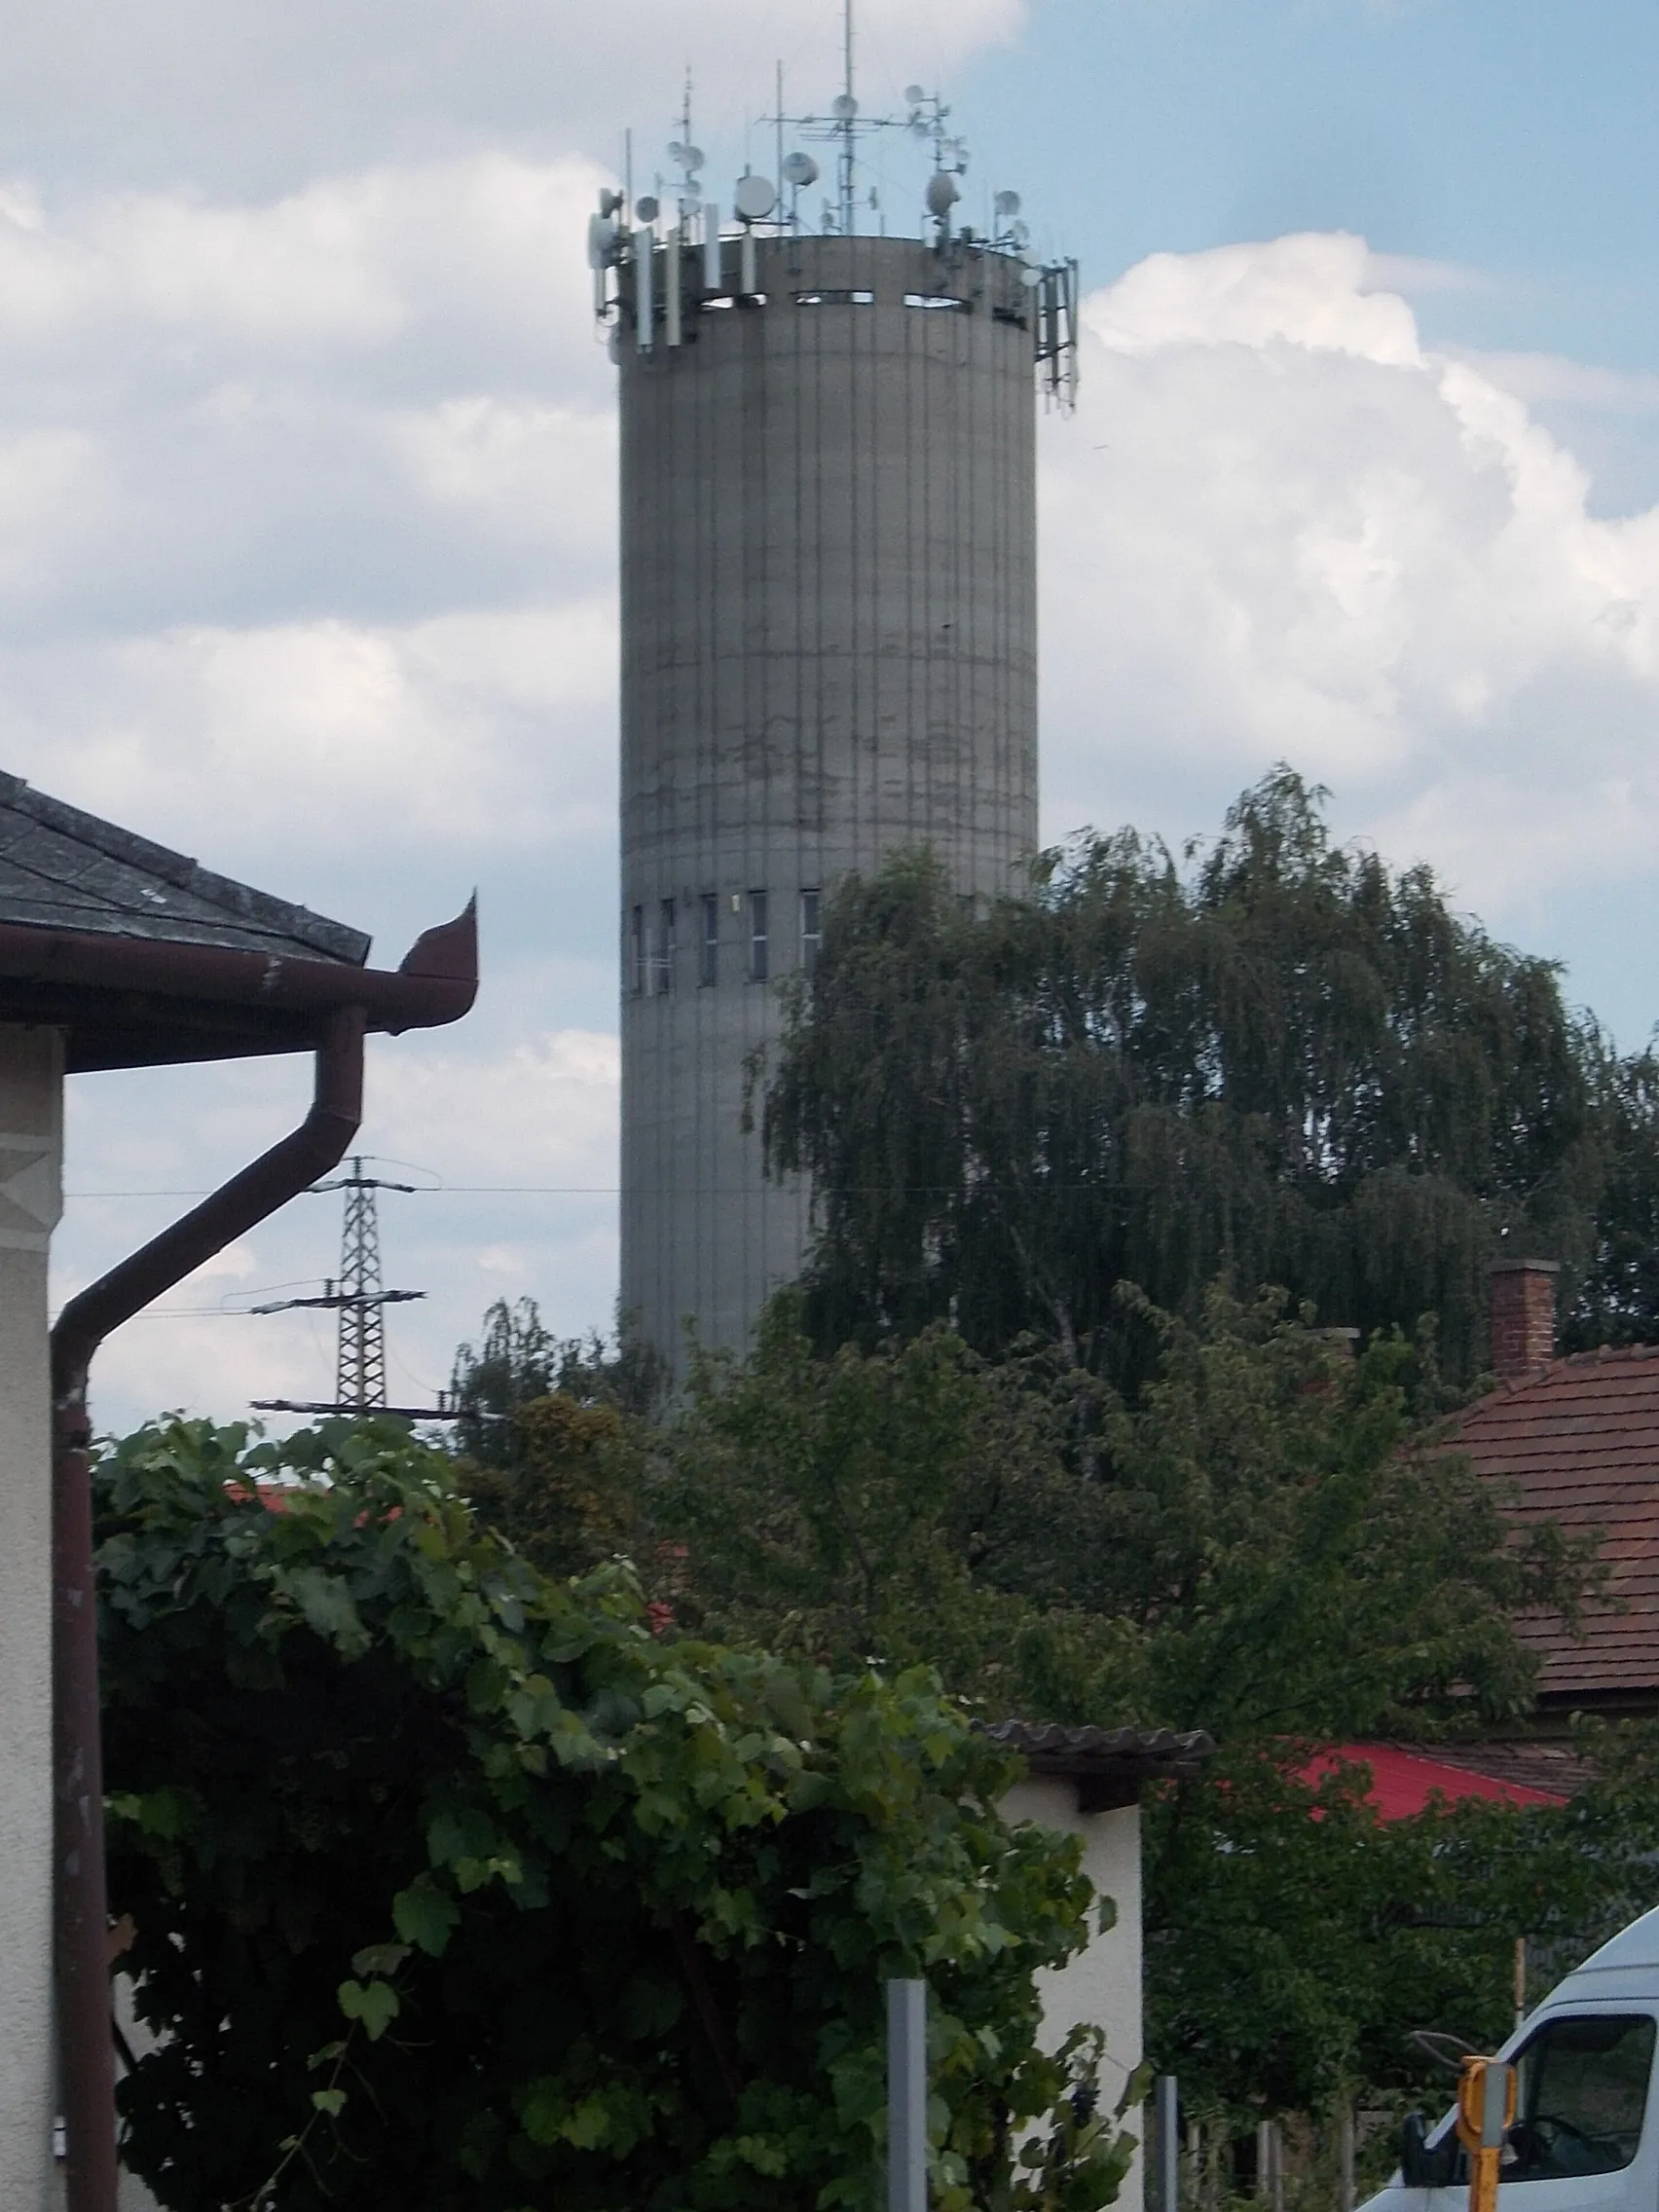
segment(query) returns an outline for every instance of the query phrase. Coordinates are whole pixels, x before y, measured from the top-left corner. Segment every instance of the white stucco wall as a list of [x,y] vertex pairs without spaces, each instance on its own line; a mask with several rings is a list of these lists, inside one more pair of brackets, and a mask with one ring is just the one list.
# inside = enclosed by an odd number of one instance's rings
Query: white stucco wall
[[[1046,2047],[1055,2047],[1075,2024],[1085,2020],[1104,2027],[1107,2043],[1101,2084],[1103,2101],[1112,2108],[1142,2055],[1142,1925],[1139,1805],[1088,1815],[1079,1813],[1074,1781],[1033,1775],[1015,1787],[1001,1803],[1004,1817],[1011,1821],[1028,1821],[1084,1838],[1084,1869],[1097,1892],[1114,1899],[1118,1920],[1106,1934],[1098,1936],[1061,1971],[1040,1974]],[[1117,2202],[1127,2212],[1143,2212],[1142,2158],[1138,2153]],[[1133,2110],[1124,2120],[1136,2137],[1142,2137],[1143,2114]]]
[[53,2194],[53,2122],[50,1387],[48,1354],[48,1243],[60,1209],[62,1054],[58,1033],[0,1024],[0,2206],[12,2212],[45,2212]]

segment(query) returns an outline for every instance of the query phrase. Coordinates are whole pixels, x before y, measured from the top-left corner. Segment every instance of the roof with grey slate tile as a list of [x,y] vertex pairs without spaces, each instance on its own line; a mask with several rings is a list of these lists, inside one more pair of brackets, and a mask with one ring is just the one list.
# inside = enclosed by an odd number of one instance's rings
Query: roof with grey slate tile
[[360,932],[205,869],[195,861],[34,790],[23,780],[0,773],[0,922],[362,964],[372,941]]

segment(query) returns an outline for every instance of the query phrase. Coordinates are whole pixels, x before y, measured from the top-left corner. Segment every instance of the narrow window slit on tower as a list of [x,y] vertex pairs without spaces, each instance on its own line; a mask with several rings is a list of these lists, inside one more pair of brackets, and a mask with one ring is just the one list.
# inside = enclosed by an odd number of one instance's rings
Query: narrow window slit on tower
[[655,986],[658,994],[670,993],[674,987],[676,953],[676,903],[673,898],[664,898],[660,903],[659,928]]
[[765,890],[752,890],[749,894],[750,947],[750,980],[764,981],[768,979],[768,943],[767,894]]
[[816,974],[821,948],[821,892],[817,889],[803,889],[800,894],[800,944],[802,969],[809,977]]
[[718,981],[719,934],[719,900],[717,894],[707,893],[701,896],[701,928],[699,970],[699,986],[712,988]]
[[875,297],[873,290],[859,288],[818,288],[795,292],[794,303],[801,307],[813,307],[838,305],[855,306],[874,305]]
[[904,295],[903,304],[907,308],[929,311],[969,312],[970,302],[964,298],[948,295],[926,294],[911,292]]
[[636,903],[632,908],[629,954],[630,990],[637,996],[645,991],[646,958],[644,906]]

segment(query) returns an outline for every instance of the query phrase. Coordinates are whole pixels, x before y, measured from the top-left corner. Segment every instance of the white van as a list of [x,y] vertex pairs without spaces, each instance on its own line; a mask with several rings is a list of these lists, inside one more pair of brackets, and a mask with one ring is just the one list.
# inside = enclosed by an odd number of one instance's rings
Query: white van
[[[1505,2138],[1498,2194],[1506,2212],[1651,2212],[1659,2208],[1659,2093],[1655,2089],[1654,2054],[1659,2026],[1659,1908],[1633,1922],[1562,1981],[1495,2054],[1519,2068],[1516,2121]],[[1401,2169],[1363,2212],[1461,2212],[1468,2200],[1468,2164],[1456,2139],[1454,2112],[1425,2133],[1408,2121]]]

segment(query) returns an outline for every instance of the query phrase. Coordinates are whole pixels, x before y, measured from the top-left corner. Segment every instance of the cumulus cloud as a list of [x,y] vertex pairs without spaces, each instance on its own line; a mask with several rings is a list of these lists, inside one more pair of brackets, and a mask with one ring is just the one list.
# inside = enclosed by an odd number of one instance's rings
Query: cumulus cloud
[[238,629],[191,625],[93,645],[0,649],[0,696],[6,700],[8,765],[64,798],[107,814],[256,879],[298,843],[347,879],[366,844],[447,854],[460,869],[534,846],[546,851],[608,836],[614,819],[614,767],[609,749],[593,741],[614,721],[615,622],[610,594],[551,606],[460,610],[396,628],[330,620]]
[[1590,513],[1586,469],[1533,418],[1517,377],[1425,348],[1405,299],[1375,289],[1376,268],[1360,240],[1321,235],[1149,260],[1087,303],[1084,401],[1075,423],[1050,424],[1045,443],[1045,568],[1051,719],[1046,777],[1052,830],[1115,816],[1113,798],[1151,792],[1129,762],[1161,762],[1158,811],[1170,820],[1172,775],[1189,787],[1177,823],[1201,824],[1200,788],[1215,796],[1280,756],[1337,788],[1346,825],[1372,831],[1397,859],[1430,858],[1496,920],[1535,912],[1541,895],[1646,866],[1659,829],[1659,511],[1607,519]]
[[[172,182],[187,147],[191,179],[268,189],[278,179],[381,159],[409,159],[477,143],[613,142],[623,123],[676,115],[688,57],[709,115],[757,113],[770,95],[775,58],[819,102],[839,80],[839,11],[817,0],[700,0],[693,18],[666,13],[658,0],[614,0],[603,10],[536,0],[476,0],[464,10],[433,0],[295,0],[276,10],[247,0],[61,0],[21,13],[9,27],[0,124],[6,144],[30,144],[47,169]],[[980,47],[1014,37],[1025,13],[1021,0],[860,0],[860,39],[866,89],[884,94],[911,75],[940,76]]]

